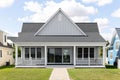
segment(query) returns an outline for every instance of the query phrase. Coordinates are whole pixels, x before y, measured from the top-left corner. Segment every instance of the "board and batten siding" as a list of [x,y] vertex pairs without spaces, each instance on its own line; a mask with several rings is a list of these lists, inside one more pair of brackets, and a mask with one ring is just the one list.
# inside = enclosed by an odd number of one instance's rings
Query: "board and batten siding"
[[38,35],[83,35],[83,33],[77,28],[79,27],[75,27],[77,26],[70,21],[72,20],[69,20],[61,11],[53,17],[43,28],[44,29],[41,29],[38,33]]

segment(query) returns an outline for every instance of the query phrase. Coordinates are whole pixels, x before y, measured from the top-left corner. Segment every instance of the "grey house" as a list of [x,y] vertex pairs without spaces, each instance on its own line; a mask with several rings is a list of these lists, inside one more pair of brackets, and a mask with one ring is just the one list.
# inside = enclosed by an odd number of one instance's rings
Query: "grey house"
[[[23,23],[22,29],[17,38],[13,40],[16,46],[16,67],[46,67],[49,65],[72,65],[75,67],[104,67],[105,59],[105,49],[106,41],[100,36],[98,28],[97,23],[75,23],[60,9],[45,23]],[[21,49],[21,57],[18,57],[18,51],[17,53],[18,47],[22,48]],[[103,57],[99,56],[101,47],[102,49],[103,47]]]

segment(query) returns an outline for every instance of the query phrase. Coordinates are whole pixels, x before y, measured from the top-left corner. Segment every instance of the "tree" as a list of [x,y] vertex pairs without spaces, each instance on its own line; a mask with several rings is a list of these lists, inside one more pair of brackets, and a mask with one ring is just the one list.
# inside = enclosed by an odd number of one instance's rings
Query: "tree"
[[[21,57],[21,50],[19,46],[18,49],[18,57]],[[15,52],[16,54],[15,50],[16,51],[15,49],[15,45],[13,45],[13,50],[14,48],[13,54],[13,58],[15,58]]]

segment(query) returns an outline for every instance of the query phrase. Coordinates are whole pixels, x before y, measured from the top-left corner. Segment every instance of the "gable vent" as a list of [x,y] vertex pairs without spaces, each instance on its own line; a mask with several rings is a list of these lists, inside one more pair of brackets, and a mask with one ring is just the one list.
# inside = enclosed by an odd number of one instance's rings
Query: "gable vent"
[[60,13],[58,16],[58,21],[61,21],[62,19],[62,15]]

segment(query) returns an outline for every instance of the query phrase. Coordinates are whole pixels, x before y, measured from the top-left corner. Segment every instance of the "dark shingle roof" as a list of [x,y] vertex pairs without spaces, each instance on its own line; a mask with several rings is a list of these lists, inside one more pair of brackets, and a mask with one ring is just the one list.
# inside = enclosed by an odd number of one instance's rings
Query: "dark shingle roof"
[[[37,32],[37,30],[38,30],[46,23],[23,23],[22,32]],[[97,25],[97,23],[76,23],[77,26],[85,32],[99,32]]]
[[97,23],[76,23],[76,25],[84,31],[87,36],[72,36],[74,35],[69,36],[65,35],[67,36],[34,36],[35,33],[42,27],[44,23],[23,23],[22,31],[19,33],[19,37],[14,39],[14,42],[105,42],[105,41],[101,36],[99,33],[99,32],[98,28]]
[[23,23],[22,32],[37,32],[37,30],[39,30],[42,26],[44,23]]
[[81,29],[85,32],[99,32],[97,25],[97,23],[76,23],[78,27],[79,25],[80,29]]

